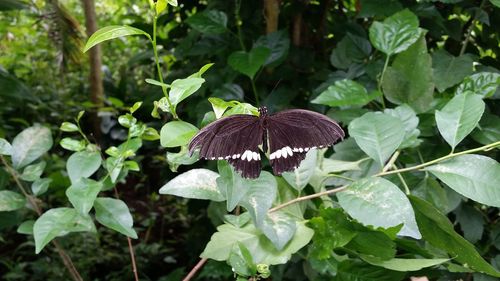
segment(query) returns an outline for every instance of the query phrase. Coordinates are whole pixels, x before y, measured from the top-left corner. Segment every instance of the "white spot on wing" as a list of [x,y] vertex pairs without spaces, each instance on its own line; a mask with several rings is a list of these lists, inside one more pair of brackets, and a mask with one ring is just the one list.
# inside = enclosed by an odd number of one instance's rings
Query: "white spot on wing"
[[279,150],[278,150],[274,153],[276,153],[276,158],[280,158],[282,156],[282,152],[280,148]]
[[288,145],[287,147],[285,147],[286,151],[290,157],[291,155],[292,157],[293,153],[292,150]]

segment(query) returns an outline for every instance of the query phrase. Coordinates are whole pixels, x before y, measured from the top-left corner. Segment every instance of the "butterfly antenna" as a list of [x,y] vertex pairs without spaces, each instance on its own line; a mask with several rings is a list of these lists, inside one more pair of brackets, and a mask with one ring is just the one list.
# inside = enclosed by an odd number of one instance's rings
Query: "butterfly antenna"
[[269,94],[270,95],[273,93],[278,86],[282,80],[282,78],[280,78]]

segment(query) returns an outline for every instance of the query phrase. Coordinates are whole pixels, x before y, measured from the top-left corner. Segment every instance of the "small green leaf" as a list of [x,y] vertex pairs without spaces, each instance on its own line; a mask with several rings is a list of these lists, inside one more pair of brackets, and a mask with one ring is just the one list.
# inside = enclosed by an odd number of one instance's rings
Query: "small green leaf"
[[33,235],[33,229],[35,221],[33,220],[27,220],[29,221],[25,221],[17,228],[17,232],[21,234],[32,235]]
[[167,0],[157,0],[155,6],[156,10],[156,14],[159,15],[166,9],[167,5]]
[[352,64],[357,63],[362,63],[372,52],[372,46],[368,40],[364,36],[359,36],[349,32],[341,39],[333,50],[330,56],[330,63],[337,68],[342,69],[348,69]]
[[293,237],[295,233],[296,229],[296,221],[290,216],[283,212],[275,212],[271,213],[268,213],[266,218],[263,220],[262,224],[259,228],[269,240],[273,243],[274,247],[278,250],[282,250],[286,245]]
[[290,41],[287,30],[276,31],[265,35],[260,36],[255,43],[254,47],[262,46],[268,48],[271,52],[263,65],[270,66],[276,66],[283,62],[287,55],[289,50],[290,45]]
[[381,92],[375,92],[368,94],[367,90],[360,84],[351,80],[346,79],[335,82],[335,84],[330,86],[317,97],[311,101],[312,103],[328,105],[329,106],[352,106],[354,105],[361,106],[365,105],[371,101],[379,96],[381,96]]
[[399,235],[407,236],[419,239],[421,238],[415,219],[411,205],[404,193],[395,185],[391,182],[385,179],[376,177],[370,177],[354,182],[344,191],[337,193],[337,197],[342,208],[352,217],[365,225],[371,225],[375,227],[387,228],[396,226],[402,223],[404,224],[403,228],[399,231]]
[[77,121],[81,121],[80,120],[83,116],[85,113],[85,111],[80,111],[77,116]]
[[39,161],[41,162],[35,164],[29,165],[24,168],[23,172],[20,177],[23,180],[27,181],[32,182],[40,178],[46,166],[46,162],[44,161]]
[[195,93],[202,85],[206,80],[202,78],[190,77],[189,78],[181,79],[174,80],[171,85],[171,88],[169,92],[170,101],[174,107],[176,106],[183,100]]
[[129,129],[129,133],[130,137],[142,137],[142,136],[146,129],[147,128],[145,124],[138,122],[140,123],[133,124]]
[[136,171],[136,172],[140,171],[140,169],[139,165],[136,161],[130,160],[124,162],[124,168],[129,170],[132,171]]
[[60,142],[61,147],[62,147],[67,150],[74,151],[81,151],[85,149],[86,144],[85,140],[77,140],[70,138],[63,138]]
[[221,118],[226,110],[227,109],[235,105],[235,102],[232,101],[228,102],[216,97],[212,97],[208,98],[208,100],[211,104],[214,112],[217,119]]
[[68,176],[70,177],[71,182],[75,183],[74,182],[81,178],[88,178],[98,170],[101,164],[101,157],[99,152],[79,151],[81,152],[76,152],[71,155],[68,159],[66,164],[66,168],[68,172]]
[[130,114],[128,112],[127,114],[119,116],[118,119],[118,121],[123,127],[128,128],[132,127],[133,125],[137,123],[137,119]]
[[123,234],[134,239],[137,239],[137,235],[134,229],[132,228],[133,224],[133,219],[127,206],[123,201],[117,199],[109,198],[97,198],[94,203],[94,207],[96,212],[96,219],[102,224],[107,227]]
[[469,93],[476,94],[482,96],[486,98],[493,96],[497,89],[500,84],[500,74],[496,73],[488,72],[480,72],[482,73],[477,73],[465,78],[461,84],[458,87],[456,91],[456,95],[464,94]]
[[90,179],[84,178],[80,178],[74,182],[66,191],[66,195],[71,203],[74,207],[80,214],[85,215],[90,211],[98,194],[102,188],[102,183]]
[[236,243],[238,244],[234,244],[228,259],[228,263],[232,268],[232,269],[236,274],[244,276],[252,276],[256,274],[256,266],[253,262],[252,256],[249,251],[245,246],[245,245],[241,243]]
[[486,156],[469,154],[471,155],[461,155],[440,163],[424,168],[429,171],[451,188],[464,196],[481,203],[491,206],[500,207],[500,179],[498,175],[500,174],[500,164],[494,160]]
[[60,130],[66,132],[77,132],[79,130],[77,125],[73,123],[69,122],[63,122],[60,127]]
[[138,110],[142,105],[143,102],[135,102],[133,106],[129,108],[130,113],[132,114]]
[[56,208],[48,210],[37,219],[34,225],[33,230],[37,255],[50,241],[59,236],[63,236],[71,232],[75,232],[88,231],[95,232],[95,227],[92,220],[89,216],[80,216],[75,209],[67,208]]
[[177,153],[167,152],[166,157],[171,171],[173,172],[177,172],[178,167],[181,165],[190,165],[198,161],[199,157],[199,151],[195,150],[191,156],[186,146],[182,146],[180,151]]
[[369,29],[369,34],[370,40],[374,46],[374,47],[388,55],[399,53],[407,49],[418,40],[422,33],[422,31],[419,27],[418,17],[406,8],[405,10],[398,12],[387,18],[382,22],[375,21]]
[[119,26],[113,25],[115,26],[107,26],[98,30],[90,36],[83,50],[84,53],[94,46],[102,42],[116,38],[125,36],[136,35],[144,35],[150,39],[150,35],[144,31],[130,26]]
[[171,6],[177,7],[178,5],[178,1],[176,0],[167,0],[168,4],[173,5]]
[[481,96],[473,94],[467,94],[465,95],[457,95],[444,106],[441,111],[436,111],[435,116],[438,129],[440,133],[446,141],[453,149],[476,127],[480,120],[485,108],[485,104],[481,97]]
[[105,167],[109,174],[109,176],[112,182],[115,183],[120,175],[120,173],[122,170],[124,163],[124,161],[120,158],[112,157],[110,157],[106,159],[105,163]]
[[385,109],[383,113],[397,118],[401,120],[403,124],[405,132],[403,141],[399,147],[401,149],[410,147],[414,147],[418,146],[421,142],[418,138],[421,130],[417,129],[419,123],[419,119],[416,114],[410,106],[404,104],[392,109]]
[[203,12],[196,13],[185,21],[194,29],[202,33],[211,34],[219,34],[227,32],[227,16],[224,12],[210,9],[208,9]]
[[8,190],[3,190],[1,191],[0,192],[0,212],[9,211],[13,211],[21,208],[25,206],[26,200],[24,196],[18,193]]
[[161,139],[160,137],[160,142],[163,147],[176,147],[180,146],[187,145],[193,136],[198,132],[198,128],[191,124],[183,121],[172,121],[165,124],[161,129],[160,133]]
[[40,157],[52,147],[53,142],[50,130],[48,128],[40,126],[34,126],[24,130],[15,137],[12,143],[12,162],[15,169],[20,169],[31,163]]
[[2,138],[0,138],[0,155],[12,155],[12,147],[10,143],[6,140]]
[[444,50],[439,50],[434,52],[432,56],[433,70],[434,82],[437,89],[441,92],[461,82],[468,75],[472,74],[473,68],[473,59],[467,55],[462,55],[458,57],[453,56]]
[[383,166],[385,162],[400,145],[404,139],[405,133],[402,121],[397,118],[381,113],[369,112],[351,122],[348,127],[349,132],[361,149],[369,156]]
[[41,178],[34,181],[31,186],[31,189],[34,195],[37,196],[44,194],[47,191],[52,180],[51,178]]
[[188,78],[201,78],[204,73],[214,65],[214,63],[208,63],[201,67],[199,71],[190,75]]
[[253,79],[258,70],[262,67],[271,53],[269,49],[265,47],[256,47],[249,51],[251,52],[239,51],[233,52],[228,58],[228,63],[232,68],[241,73],[247,76],[251,79]]
[[170,88],[170,85],[168,84],[163,83],[154,79],[150,79],[148,78],[144,80],[146,81],[145,82],[152,85],[168,88]]
[[424,268],[429,267],[435,266],[449,261],[449,259],[411,259],[395,258],[388,260],[383,260],[372,256],[364,255],[360,257],[365,261],[373,265],[383,267],[392,270],[405,272],[410,271],[417,271]]
[[160,135],[156,129],[151,127],[147,127],[144,131],[142,135],[141,134],[141,139],[149,141],[154,141],[160,139]]
[[[262,171],[259,177],[253,180],[244,180],[246,191],[238,204],[247,209],[257,227],[260,227],[266,216],[267,212],[271,207],[277,193],[277,184],[273,175],[266,171]],[[226,186],[226,194],[231,193]],[[233,195],[234,191],[232,191]]]
[[220,176],[216,173],[206,169],[192,169],[177,176],[164,185],[159,191],[160,194],[167,194],[174,195],[186,198],[211,200],[214,201],[225,201],[224,197],[217,188],[217,184],[216,179]]
[[317,166],[318,151],[315,149],[311,149],[313,150],[308,151],[304,160],[300,162],[299,166],[291,172],[286,172],[282,174],[283,178],[294,188],[300,192],[309,182],[311,178],[314,174],[316,170]]

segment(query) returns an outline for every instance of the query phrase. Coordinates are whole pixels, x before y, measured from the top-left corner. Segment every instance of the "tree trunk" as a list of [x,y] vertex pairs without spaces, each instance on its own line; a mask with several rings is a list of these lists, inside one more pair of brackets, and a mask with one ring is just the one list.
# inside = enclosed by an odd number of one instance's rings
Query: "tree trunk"
[[[90,88],[90,99],[97,109],[92,114],[92,124],[94,137],[98,141],[100,138],[100,120],[97,115],[98,109],[103,106],[104,96],[101,68],[102,68],[101,53],[100,45],[98,44],[89,50],[90,70],[89,76]],[[81,0],[84,8],[86,32],[89,37],[97,30],[97,24],[94,0]]]
[[269,34],[278,30],[278,25],[280,9],[280,0],[264,0],[264,13],[266,21],[266,34]]

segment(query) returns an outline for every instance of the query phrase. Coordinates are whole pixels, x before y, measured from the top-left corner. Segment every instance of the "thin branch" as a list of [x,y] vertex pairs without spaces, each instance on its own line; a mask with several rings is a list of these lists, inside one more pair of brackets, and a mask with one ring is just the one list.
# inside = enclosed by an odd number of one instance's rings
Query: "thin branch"
[[[470,41],[475,23],[476,19],[477,21],[477,16],[479,12],[476,12],[476,13],[472,19],[469,27],[468,27],[466,35],[464,40],[459,54],[460,56],[464,54],[466,50],[467,46]],[[483,0],[480,5],[478,9],[482,9],[486,2],[486,0]]]
[[206,258],[202,258],[191,270],[188,274],[182,281],[187,281],[191,280],[191,279],[207,261],[207,259]]
[[321,192],[309,195],[296,198],[285,203],[272,208],[267,212],[271,213],[277,211],[288,206],[299,202],[308,200],[336,193],[344,190],[348,187],[347,185],[338,188]]
[[392,156],[385,166],[383,167],[382,172],[386,172],[387,171],[392,167],[399,156],[400,155],[400,151],[398,149]]
[[136,281],[139,281],[138,272],[136,264],[134,251],[132,243],[131,238],[127,236],[128,246],[131,259],[132,264],[132,268],[134,275]]
[[[401,174],[402,173],[398,173],[397,175],[399,179],[403,185],[404,186],[406,195],[410,195],[411,193],[409,188],[405,180]],[[396,165],[394,164],[392,166],[394,169],[398,169]]]

